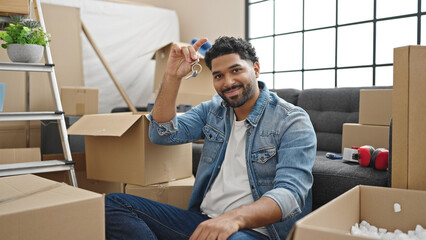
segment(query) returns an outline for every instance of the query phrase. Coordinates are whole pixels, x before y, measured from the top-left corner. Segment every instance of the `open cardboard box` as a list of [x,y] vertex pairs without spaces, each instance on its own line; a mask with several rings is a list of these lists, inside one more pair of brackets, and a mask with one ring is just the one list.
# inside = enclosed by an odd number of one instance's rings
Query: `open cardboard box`
[[101,114],[85,115],[68,129],[68,134],[73,135],[85,135],[86,164],[87,178],[90,179],[133,184],[144,186],[157,183],[167,182],[192,176],[192,143],[169,146],[164,146],[153,144],[150,140],[148,134],[149,123],[148,114],[136,113],[113,113],[111,114]]
[[[363,220],[377,227],[385,228],[389,231],[395,231],[397,228],[406,233],[410,230],[414,230],[417,224],[426,227],[426,191],[410,190],[359,185],[326,204],[300,220],[296,222],[287,240],[336,240],[359,239],[371,239],[368,238],[350,235],[351,228],[355,223],[359,223]],[[394,203],[400,204],[401,208],[401,212],[394,212]]]

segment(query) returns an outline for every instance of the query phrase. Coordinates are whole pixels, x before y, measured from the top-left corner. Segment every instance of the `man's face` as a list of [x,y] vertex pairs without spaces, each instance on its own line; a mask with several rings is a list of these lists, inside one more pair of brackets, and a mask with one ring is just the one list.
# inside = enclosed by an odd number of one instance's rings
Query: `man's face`
[[259,72],[259,63],[252,63],[248,60],[242,60],[237,52],[231,54],[223,55],[213,59],[212,62],[212,71],[214,86],[217,92],[222,98],[225,101],[233,108],[237,108],[245,104],[249,100],[253,98],[258,87],[256,78],[257,79]]

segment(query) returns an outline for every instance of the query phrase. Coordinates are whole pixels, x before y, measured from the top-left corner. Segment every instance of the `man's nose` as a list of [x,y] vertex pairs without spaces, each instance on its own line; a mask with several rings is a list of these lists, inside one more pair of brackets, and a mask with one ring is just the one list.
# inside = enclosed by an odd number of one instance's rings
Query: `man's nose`
[[229,88],[233,86],[235,83],[235,79],[229,74],[225,74],[224,79],[224,86],[225,88]]

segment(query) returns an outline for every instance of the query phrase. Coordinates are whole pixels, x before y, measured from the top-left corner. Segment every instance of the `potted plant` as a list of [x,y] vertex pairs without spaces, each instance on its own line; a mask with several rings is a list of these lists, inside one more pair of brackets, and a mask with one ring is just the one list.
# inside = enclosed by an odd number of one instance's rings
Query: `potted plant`
[[5,31],[0,33],[0,39],[5,42],[1,46],[6,49],[9,57],[11,61],[16,62],[34,63],[40,61],[43,55],[44,48],[49,41],[50,34],[45,33],[39,23],[30,19],[25,19],[20,16],[11,16],[9,26],[5,27]]

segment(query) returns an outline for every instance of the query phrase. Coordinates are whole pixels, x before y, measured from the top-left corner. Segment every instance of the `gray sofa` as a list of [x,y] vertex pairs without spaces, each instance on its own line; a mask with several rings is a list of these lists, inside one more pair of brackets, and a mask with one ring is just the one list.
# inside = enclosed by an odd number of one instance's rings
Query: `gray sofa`
[[[326,152],[330,152],[341,153],[342,129],[343,123],[358,123],[359,99],[360,89],[369,89],[390,88],[392,87],[364,87],[362,88],[340,88],[299,90],[293,89],[278,89],[270,90],[277,93],[283,99],[306,110],[309,115],[314,127],[317,137],[317,154],[313,169],[314,182],[312,190],[313,195],[313,210],[314,210],[352,188],[358,185],[390,186],[390,175],[389,171],[380,171],[373,168],[369,168],[363,167],[356,163],[339,160],[331,160],[325,157]],[[193,143],[193,172],[195,176],[201,154],[203,143]]]

